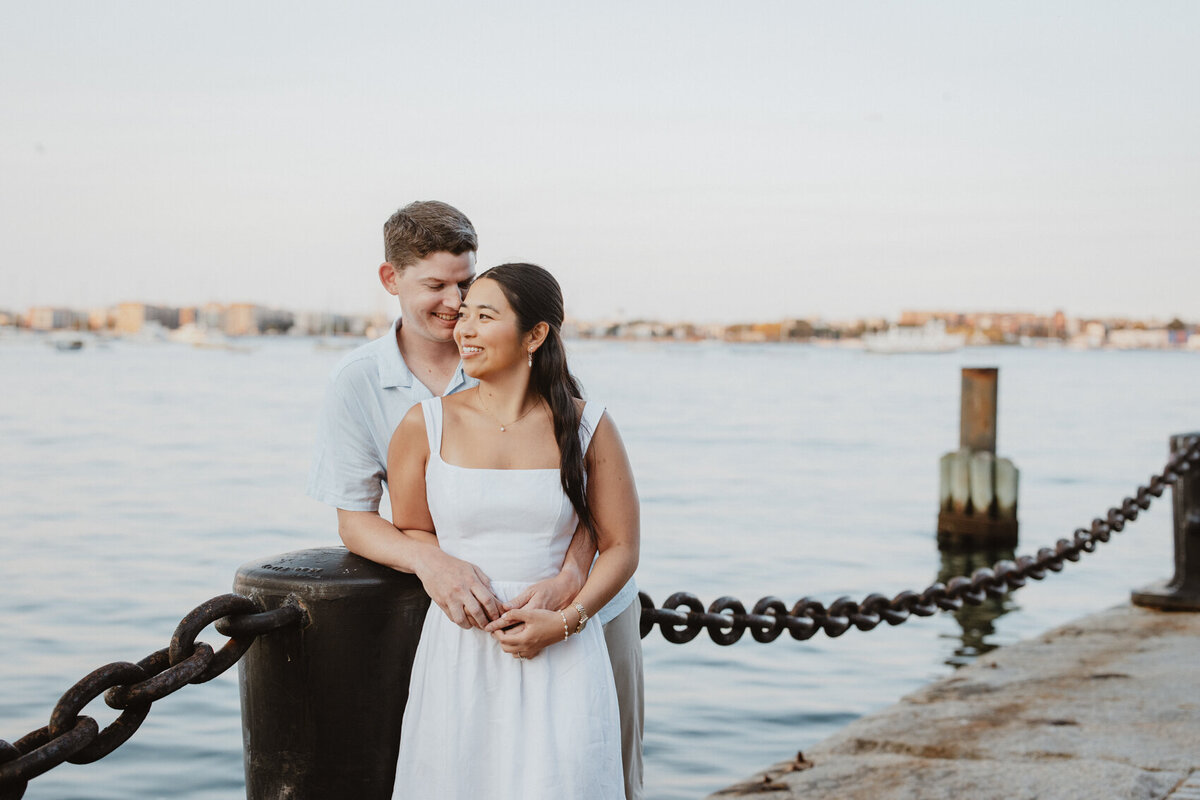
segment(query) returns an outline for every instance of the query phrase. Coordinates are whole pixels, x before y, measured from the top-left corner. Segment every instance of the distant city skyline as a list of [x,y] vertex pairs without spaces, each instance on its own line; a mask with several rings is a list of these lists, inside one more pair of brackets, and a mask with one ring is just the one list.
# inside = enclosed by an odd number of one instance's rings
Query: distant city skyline
[[1047,2],[830,5],[766,0],[748,9],[704,0],[685,6],[620,1],[593,8],[537,2],[443,6],[370,2],[335,11],[314,3],[275,7],[234,4],[17,5],[0,32],[0,165],[0,308],[21,312],[36,304],[86,308],[133,300],[176,306],[209,301],[341,313],[396,314],[396,303],[377,284],[382,222],[396,207],[414,199],[442,199],[466,211],[480,231],[480,268],[512,259],[540,262],[560,277],[570,314],[583,319],[638,318],[726,323],[758,319],[897,317],[902,309],[1012,310],[1100,317],[1200,319],[1200,106],[1190,101],[1200,69],[1200,5],[1192,3]]
[[[896,324],[875,318],[842,320],[802,319],[764,319],[727,324],[641,319],[619,321],[567,318],[562,328],[565,337],[652,341],[721,341],[733,343],[850,342],[876,353],[950,352],[967,345],[1067,346],[1076,349],[1112,348],[1130,350],[1171,349],[1200,351],[1200,324],[1174,319],[1169,322],[1132,319],[1094,319],[1070,317],[1060,311],[1052,314],[905,310]],[[104,309],[84,311],[37,306],[21,318],[0,310],[0,333],[15,327],[36,334],[49,334],[56,349],[82,349],[86,336],[132,338],[145,342],[170,341],[204,347],[234,348],[227,337],[286,336],[319,336],[320,346],[346,346],[346,341],[330,342],[344,334],[377,338],[390,328],[387,316],[297,312],[242,303],[176,307],[129,302]]]
[[[67,328],[86,323],[89,328],[124,327],[129,324],[121,320],[138,319],[134,331],[144,320],[153,319],[171,328],[189,325],[222,327],[225,315],[232,312],[249,320],[249,316],[272,320],[272,326],[283,320],[304,320],[305,325],[328,325],[333,318],[385,325],[399,316],[399,306],[381,311],[336,312],[317,309],[297,309],[242,301],[171,304],[151,303],[133,300],[97,306],[76,307],[60,304],[40,305],[18,310],[0,307],[0,325],[40,328]],[[857,315],[834,317],[819,315],[748,318],[719,322],[683,318],[619,316],[583,317],[567,312],[567,323],[586,326],[643,324],[724,328],[737,328],[805,321],[818,322],[838,328],[876,329],[886,325],[919,326],[937,318],[951,324],[973,326],[980,321],[994,320],[1009,325],[1034,324],[1055,327],[1094,322],[1121,327],[1163,327],[1177,325],[1200,332],[1200,318],[1072,314],[1069,310],[1003,309],[905,308],[895,316]]]

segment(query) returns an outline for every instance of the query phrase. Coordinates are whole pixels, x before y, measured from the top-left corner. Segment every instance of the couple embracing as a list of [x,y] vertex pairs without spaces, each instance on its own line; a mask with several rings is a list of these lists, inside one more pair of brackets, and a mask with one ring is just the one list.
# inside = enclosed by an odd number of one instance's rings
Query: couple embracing
[[[385,257],[378,278],[400,302],[401,316],[386,335],[351,352],[335,369],[327,391],[307,493],[337,509],[339,534],[350,551],[391,568],[417,575],[432,599],[416,654],[404,718],[394,798],[552,800],[641,798],[642,673],[637,592],[632,577],[639,559],[639,507],[630,465],[615,425],[598,402],[585,400],[567,365],[561,330],[565,307],[558,283],[544,268],[529,264],[504,264],[475,275],[476,232],[464,214],[443,202],[415,202],[399,210],[384,225]],[[390,523],[377,513],[385,483],[393,513]]]

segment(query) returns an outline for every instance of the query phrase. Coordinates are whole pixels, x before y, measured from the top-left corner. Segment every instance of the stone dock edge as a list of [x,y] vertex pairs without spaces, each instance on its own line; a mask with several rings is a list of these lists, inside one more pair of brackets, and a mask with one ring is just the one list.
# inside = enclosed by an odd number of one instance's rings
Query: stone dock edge
[[1200,800],[1200,613],[1157,611],[1124,604],[1077,620],[1029,640],[995,650],[951,675],[902,698],[895,705],[859,719],[789,762],[779,763],[741,783],[710,795],[708,799],[751,798],[758,800],[937,800],[944,798],[983,800]]

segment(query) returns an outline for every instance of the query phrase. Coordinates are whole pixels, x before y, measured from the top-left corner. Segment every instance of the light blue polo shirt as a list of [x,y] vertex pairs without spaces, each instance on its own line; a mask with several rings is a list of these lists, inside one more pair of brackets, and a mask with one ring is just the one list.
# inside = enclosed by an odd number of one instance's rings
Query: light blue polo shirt
[[[409,370],[402,357],[395,337],[402,321],[398,319],[385,335],[355,349],[340,361],[331,374],[318,424],[316,442],[306,493],[315,500],[342,510],[378,512],[386,481],[388,447],[395,429],[412,406],[435,395]],[[603,623],[610,621],[637,599],[636,586],[632,578],[596,616]],[[477,385],[478,381],[464,374],[461,362],[443,395],[448,395]]]
[[[378,511],[386,479],[388,448],[394,431],[412,406],[435,395],[407,368],[395,339],[402,320],[398,319],[385,335],[355,349],[340,361],[331,374],[318,424],[315,450],[306,492],[314,500],[348,511]],[[460,364],[446,390],[447,395],[475,385],[477,381],[466,376]]]

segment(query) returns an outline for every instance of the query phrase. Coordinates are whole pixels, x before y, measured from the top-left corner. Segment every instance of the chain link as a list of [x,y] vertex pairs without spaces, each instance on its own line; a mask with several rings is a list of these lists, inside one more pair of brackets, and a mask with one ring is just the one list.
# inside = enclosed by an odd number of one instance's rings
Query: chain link
[[[58,738],[74,727],[75,721],[80,718],[79,713],[85,706],[109,688],[143,681],[148,677],[145,671],[138,665],[126,662],[116,662],[96,669],[69,689],[57,703],[51,715],[48,729],[51,737]],[[90,763],[109,754],[133,735],[149,713],[150,707],[147,702],[126,707],[115,721],[99,732],[91,742],[68,758],[69,762],[77,764]]]
[[852,628],[868,632],[883,622],[895,627],[914,616],[928,617],[940,611],[959,611],[965,603],[976,605],[1024,586],[1027,580],[1041,580],[1050,572],[1060,572],[1067,561],[1076,562],[1131,522],[1184,473],[1200,465],[1200,437],[1189,437],[1183,441],[1183,447],[1169,457],[1162,471],[1101,517],[1093,520],[1088,528],[1078,528],[1069,539],[1059,539],[1053,547],[1041,547],[1034,556],[1024,555],[975,570],[970,576],[955,576],[944,583],[935,582],[920,593],[906,589],[890,599],[880,594],[870,594],[860,602],[842,596],[827,607],[819,601],[805,596],[789,609],[778,597],[763,597],[748,614],[743,604],[734,597],[720,597],[706,609],[697,596],[679,591],[669,596],[659,608],[646,593],[638,593],[642,609],[640,633],[644,639],[657,623],[664,639],[677,645],[691,641],[706,629],[711,640],[720,646],[738,642],[747,630],[757,642],[772,642],[787,631],[794,640],[805,641],[820,631],[837,638]]
[[[259,635],[303,622],[305,615],[298,601],[291,597],[278,609],[263,610],[254,600],[234,593],[211,598],[184,617],[175,631],[169,647],[154,652],[137,663],[115,662],[94,670],[65,692],[53,709],[48,726],[33,731],[12,744],[0,739],[0,800],[21,800],[29,781],[65,762],[80,764],[94,762],[114,751],[136,732],[149,713],[152,703],[190,684],[208,682],[234,665]],[[122,713],[102,731],[94,718],[79,715],[80,710],[103,693],[106,704]],[[218,631],[232,637],[218,652],[195,637],[214,621]]]

